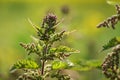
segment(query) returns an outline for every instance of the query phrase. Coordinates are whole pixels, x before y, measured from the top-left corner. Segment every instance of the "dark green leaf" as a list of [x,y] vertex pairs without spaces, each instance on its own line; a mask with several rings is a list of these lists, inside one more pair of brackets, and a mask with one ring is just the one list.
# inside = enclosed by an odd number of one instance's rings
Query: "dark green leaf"
[[120,42],[116,37],[114,38],[113,38],[110,40],[109,41],[107,44],[103,45],[103,47],[102,51],[109,49],[115,46],[120,43]]

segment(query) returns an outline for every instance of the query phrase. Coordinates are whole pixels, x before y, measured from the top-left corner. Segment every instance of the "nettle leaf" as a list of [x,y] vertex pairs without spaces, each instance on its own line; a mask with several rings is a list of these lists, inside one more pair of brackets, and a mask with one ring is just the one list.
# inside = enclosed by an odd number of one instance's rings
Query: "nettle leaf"
[[52,53],[79,53],[79,51],[77,50],[72,49],[74,48],[70,48],[66,46],[60,46],[56,48],[51,48],[50,51]]
[[15,63],[11,68],[10,71],[12,71],[18,69],[25,69],[23,68],[32,69],[37,69],[39,66],[37,63],[31,60],[25,60],[27,59],[23,60],[20,60]]
[[77,50],[72,49],[74,48],[70,48],[66,46],[61,46],[57,48],[57,52],[61,52],[72,53],[79,53],[79,51]]
[[54,70],[59,69],[63,69],[67,67],[67,63],[66,63],[62,61],[54,61],[52,64],[52,69]]
[[73,66],[73,63],[69,61],[60,61],[56,60],[58,61],[53,61],[52,66],[51,66],[53,70],[64,69],[69,68]]
[[67,58],[65,57],[69,57],[72,53],[79,53],[79,51],[68,47],[66,46],[60,46],[56,48],[51,48],[49,52],[51,53],[49,54],[55,58],[57,58],[62,59],[60,60]]
[[94,69],[101,69],[100,65],[101,67],[101,61],[95,60],[91,60],[87,61],[81,60],[83,61],[79,61],[79,63],[75,64],[77,65],[72,68],[73,70],[84,71],[88,71]]
[[110,40],[109,41],[107,44],[103,45],[103,47],[102,51],[109,49],[115,46],[120,43],[120,42],[117,37],[115,37]]

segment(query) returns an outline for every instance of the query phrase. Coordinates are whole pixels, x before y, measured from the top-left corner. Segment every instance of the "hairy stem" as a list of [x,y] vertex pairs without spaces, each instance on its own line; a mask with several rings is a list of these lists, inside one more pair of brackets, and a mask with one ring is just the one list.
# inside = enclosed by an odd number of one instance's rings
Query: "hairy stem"
[[42,61],[42,66],[41,75],[45,74],[44,73],[44,72],[45,60]]
[[[42,75],[44,75],[44,71],[45,63],[46,59],[43,59],[42,61],[41,74]],[[47,50],[48,45],[46,44],[44,48],[43,53],[44,58],[46,58]]]

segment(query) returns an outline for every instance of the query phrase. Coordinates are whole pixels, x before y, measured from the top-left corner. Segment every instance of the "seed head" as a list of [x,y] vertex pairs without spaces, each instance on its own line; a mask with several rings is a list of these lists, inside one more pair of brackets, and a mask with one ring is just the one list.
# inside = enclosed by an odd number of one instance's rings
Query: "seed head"
[[108,78],[111,80],[120,80],[119,75],[120,71],[119,73],[119,57],[120,45],[115,46],[112,50],[112,52],[107,55],[104,61],[101,66],[103,74]]

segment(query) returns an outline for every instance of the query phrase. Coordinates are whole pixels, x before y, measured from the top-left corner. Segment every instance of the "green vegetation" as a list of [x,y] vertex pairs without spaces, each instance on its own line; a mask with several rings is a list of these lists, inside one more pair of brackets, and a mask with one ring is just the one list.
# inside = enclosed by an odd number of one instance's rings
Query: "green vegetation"
[[[56,25],[57,30],[55,35],[51,37],[54,38],[54,36],[58,36],[61,33],[62,29],[65,36],[61,36],[64,38],[59,42],[55,42],[55,45],[50,49],[50,53],[55,53],[54,58],[55,60],[57,57],[57,60],[51,61],[51,60],[46,63],[47,64],[51,64],[53,66],[47,65],[46,65],[47,69],[51,68],[52,70],[55,69],[52,74],[51,78],[68,78],[70,77],[75,80],[93,80],[93,76],[94,76],[94,80],[107,80],[103,74],[101,74],[101,68],[104,71],[103,67],[105,67],[106,69],[106,73],[110,73],[113,74],[112,77],[117,76],[116,73],[114,75],[114,69],[111,68],[106,68],[107,67],[106,66],[101,67],[101,66],[104,56],[109,56],[109,53],[108,55],[104,54],[110,52],[110,56],[111,55],[116,51],[112,50],[110,51],[110,48],[116,48],[118,45],[120,40],[119,37],[119,21],[117,21],[116,25],[114,22],[114,26],[109,22],[107,22],[108,26],[103,26],[105,27],[109,27],[109,29],[102,28],[98,30],[95,26],[104,19],[107,21],[109,16],[114,14],[116,15],[109,18],[111,21],[114,16],[115,21],[119,15],[115,12],[114,7],[117,4],[119,4],[119,0],[107,0],[108,5],[107,3],[106,5],[106,1],[102,0],[97,1],[95,0],[88,1],[82,0],[67,0],[63,1],[59,0],[33,0],[35,1],[27,0],[23,0],[19,1],[13,0],[7,1],[9,0],[1,0],[0,3],[0,12],[1,10],[0,17],[0,37],[1,35],[0,44],[0,80],[14,80],[19,76],[20,78],[25,75],[27,74],[33,78],[36,77],[34,76],[39,77],[41,64],[40,63],[39,54],[35,52],[38,48],[42,50],[42,47],[38,45],[36,46],[39,40],[35,33],[36,29],[35,30],[30,27],[32,25],[30,20],[42,28],[42,24],[41,26],[43,16],[44,16],[50,12],[55,13],[58,17],[57,21],[61,24]],[[68,54],[71,50],[75,50],[69,54],[73,54],[64,60],[66,61],[61,61],[62,58],[60,53],[61,51],[65,51],[65,55],[70,55]],[[118,63],[115,61],[111,62],[114,59],[119,59],[115,56],[111,56],[111,60],[104,60],[105,64],[106,63],[110,61],[113,65],[115,68]],[[22,48],[17,44],[21,43],[21,46],[25,48],[25,49],[28,54],[25,54],[25,52],[23,48]],[[57,69],[63,69],[63,70],[55,74],[54,74]],[[31,64],[35,64],[36,66],[37,67],[33,66],[30,67]],[[17,67],[18,71],[17,71],[15,66],[19,65],[19,67]],[[75,53],[78,52],[77,50],[80,50],[80,53]],[[71,31],[67,33],[63,31]],[[48,55],[50,60],[51,58],[52,57]],[[24,47],[29,46],[28,49]],[[54,80],[49,78],[48,78],[48,80]],[[24,43],[28,43],[29,44],[22,44]],[[32,39],[29,38],[30,35]],[[59,45],[63,45],[64,46],[59,46]],[[29,68],[30,69],[25,69],[25,68]],[[100,55],[100,51],[102,51],[101,53]],[[11,69],[10,71],[10,67],[11,65]],[[59,48],[59,50],[56,49]],[[58,74],[61,73],[61,75]],[[29,17],[29,22],[28,20]],[[71,47],[73,48],[68,48]],[[9,73],[11,72],[12,74]],[[109,79],[111,78],[110,76]]]
[[[119,66],[119,59],[120,47],[120,43],[117,39],[116,37],[112,39],[107,43],[107,44],[103,46],[103,51],[108,49],[112,47],[114,48],[112,49],[111,53],[108,53],[101,66],[103,74],[104,74],[106,78],[108,78],[110,80],[119,80],[120,79],[119,75],[120,76],[119,72],[120,74]],[[115,29],[115,25],[118,24],[119,20],[120,22],[120,5],[117,4],[115,5],[117,14],[114,16],[114,15],[109,18],[101,23],[97,26],[98,28],[103,27],[107,27],[108,28],[113,27],[111,28]],[[114,2],[113,2],[114,5],[116,3]],[[110,3],[112,4],[112,2]]]
[[[66,69],[72,66],[69,63],[73,64],[69,61],[70,62],[65,61],[67,57],[68,57],[72,54],[70,53],[79,53],[79,51],[77,50],[75,50],[66,46],[60,46],[62,45],[55,46],[58,48],[54,48],[55,42],[60,41],[61,41],[64,35],[66,35],[66,33],[71,33],[69,32],[63,31],[58,33],[57,31],[56,33],[57,26],[56,28],[57,23],[58,25],[57,18],[54,14],[49,13],[43,20],[43,22],[41,27],[39,27],[35,25],[29,20],[29,21],[32,25],[36,31],[37,33],[36,39],[35,37],[33,38],[37,41],[32,43],[27,44],[21,43],[20,44],[28,53],[28,55],[31,55],[33,53],[37,54],[39,57],[39,62],[40,66],[38,68],[38,66],[35,62],[27,60],[24,60],[20,61],[13,65],[13,68],[12,66],[11,70],[24,69],[22,70],[26,69],[26,72],[21,75],[19,76],[17,80],[28,80],[26,79],[35,80],[44,80],[48,77],[54,78],[55,76],[59,80],[70,80],[70,77],[66,75],[60,74],[59,72],[63,69]],[[23,74],[28,73],[30,72],[29,69],[35,69],[39,71],[40,73],[36,75],[32,76],[31,77],[32,73],[31,74],[23,75]],[[47,66],[48,64],[49,66],[49,67]],[[55,71],[54,73],[52,72]],[[35,73],[34,71],[33,74]],[[56,73],[57,71],[58,73]],[[54,77],[52,76],[54,75]],[[47,63],[48,62],[50,63]],[[38,70],[39,69],[41,70]]]

